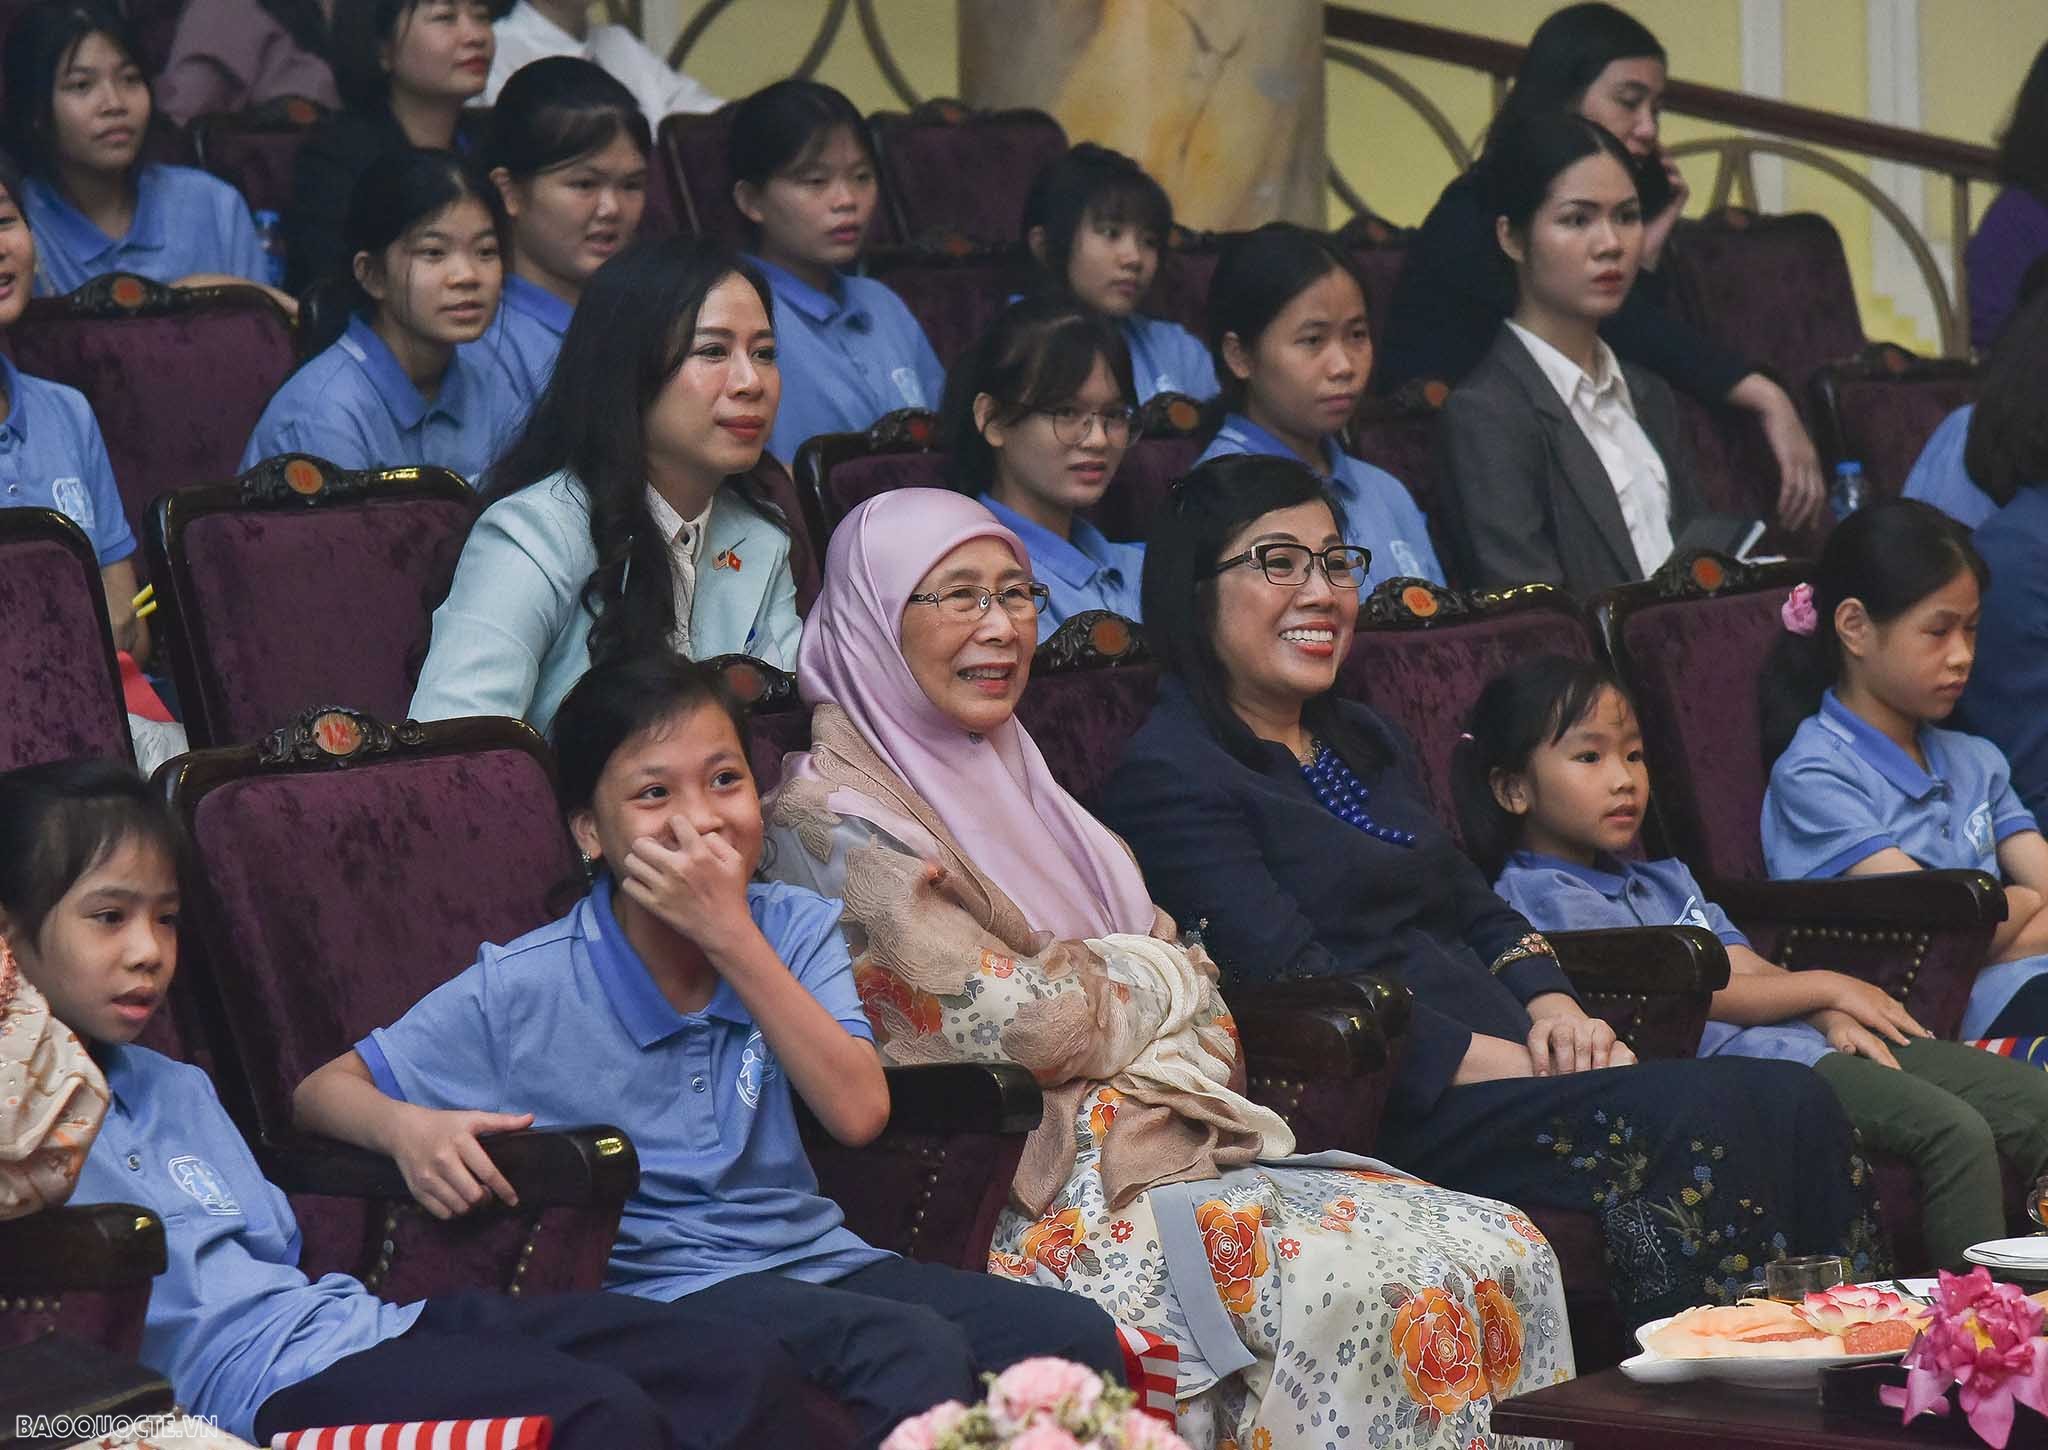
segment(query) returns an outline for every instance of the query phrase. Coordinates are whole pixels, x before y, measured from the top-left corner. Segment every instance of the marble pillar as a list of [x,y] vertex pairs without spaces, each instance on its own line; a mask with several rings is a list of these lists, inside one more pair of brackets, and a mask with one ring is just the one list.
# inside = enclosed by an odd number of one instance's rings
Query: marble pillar
[[1278,218],[1323,226],[1326,164],[1322,7],[1318,0],[959,0],[961,98],[978,107],[1036,107],[1054,114],[1074,141],[1093,140],[1133,155],[1167,188],[1182,223],[1204,229],[1240,229]]

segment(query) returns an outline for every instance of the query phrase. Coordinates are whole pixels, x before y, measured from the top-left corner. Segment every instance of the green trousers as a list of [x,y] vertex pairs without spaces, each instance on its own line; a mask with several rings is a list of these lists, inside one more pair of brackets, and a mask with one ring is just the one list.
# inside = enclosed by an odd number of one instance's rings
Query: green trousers
[[1952,1041],[1917,1038],[1906,1046],[1891,1048],[1901,1067],[1896,1071],[1864,1058],[1831,1051],[1814,1068],[1835,1092],[1866,1146],[1892,1153],[1909,1161],[1921,1185],[1924,1232],[1932,1268],[1965,1269],[1964,1248],[2007,1234],[1998,1155],[2011,1160],[2025,1187],[2048,1168],[2048,1071]]

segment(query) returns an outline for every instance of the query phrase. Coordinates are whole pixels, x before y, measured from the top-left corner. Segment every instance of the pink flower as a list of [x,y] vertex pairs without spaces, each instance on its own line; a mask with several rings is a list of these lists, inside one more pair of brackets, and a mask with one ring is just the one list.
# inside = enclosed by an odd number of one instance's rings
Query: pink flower
[[2048,1341],[2039,1337],[2044,1311],[2014,1285],[1994,1283],[1986,1270],[1979,1266],[1963,1277],[1940,1271],[1938,1304],[1929,1323],[1903,1360],[1908,1372],[1903,1418],[1909,1421],[1941,1400],[1951,1383],[1958,1387],[1957,1400],[1974,1430],[1993,1450],[2003,1450],[2011,1431],[2015,1400],[2048,1415]]
[[882,1443],[880,1450],[933,1450],[939,1438],[967,1415],[969,1409],[960,1402],[949,1400],[920,1415],[899,1424]]
[[1041,1423],[1026,1429],[1007,1442],[1006,1450],[1082,1450],[1081,1444],[1070,1434],[1056,1425]]
[[1817,628],[1818,616],[1813,600],[1813,591],[1810,584],[1802,582],[1794,587],[1781,606],[1781,620],[1785,629],[1795,635],[1811,636]]
[[[1064,1415],[1083,1416],[1098,1402],[1103,1388],[1101,1377],[1084,1366],[1053,1357],[1038,1357],[1018,1362],[991,1382],[987,1403],[999,1433],[1006,1433],[1031,1425],[1042,1417],[1054,1421]],[[1038,1450],[1066,1450],[1051,1442]],[[1011,1449],[1024,1444],[1018,1440]]]
[[1124,1450],[1191,1450],[1190,1446],[1163,1421],[1135,1410],[1125,1411],[1119,1426]]

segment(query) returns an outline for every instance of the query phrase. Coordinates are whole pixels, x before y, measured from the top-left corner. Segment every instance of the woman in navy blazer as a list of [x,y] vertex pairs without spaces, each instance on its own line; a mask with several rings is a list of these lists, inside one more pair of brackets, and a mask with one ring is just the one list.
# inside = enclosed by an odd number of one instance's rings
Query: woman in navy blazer
[[1148,542],[1143,601],[1149,636],[1168,679],[1105,792],[1103,813],[1134,849],[1156,900],[1182,923],[1199,927],[1228,982],[1371,972],[1405,985],[1415,996],[1411,1027],[1378,1148],[1390,1160],[1446,1186],[1520,1203],[1589,1211],[1601,1222],[1615,1293],[1638,1321],[1706,1298],[1733,1300],[1758,1262],[1786,1253],[1848,1253],[1865,1273],[1875,1232],[1851,1171],[1851,1130],[1828,1089],[1806,1067],[1745,1059],[1640,1063],[1603,1023],[1586,1015],[1545,939],[1498,897],[1426,808],[1411,748],[1378,716],[1332,693],[1358,614],[1358,591],[1343,574],[1342,517],[1317,478],[1294,460],[1239,454],[1202,464],[1179,489]]

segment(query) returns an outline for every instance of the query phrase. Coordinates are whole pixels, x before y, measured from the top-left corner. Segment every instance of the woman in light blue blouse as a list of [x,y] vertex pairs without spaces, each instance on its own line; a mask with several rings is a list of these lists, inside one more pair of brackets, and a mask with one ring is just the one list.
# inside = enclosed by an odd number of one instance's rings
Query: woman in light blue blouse
[[511,258],[498,319],[477,346],[490,353],[528,408],[543,391],[583,288],[598,268],[635,240],[644,211],[652,140],[646,119],[627,88],[597,65],[577,57],[557,55],[525,65],[505,84],[492,114],[485,161],[508,215]]
[[892,410],[937,407],[944,387],[944,372],[919,322],[896,293],[881,283],[846,271],[858,261],[879,196],[876,160],[865,121],[845,95],[818,82],[792,79],[773,83],[738,103],[727,144],[735,204],[754,230],[749,257],[774,291],[781,368],[787,385],[767,450],[787,465],[808,438],[829,433],[862,431]]
[[1341,434],[1369,380],[1372,360],[1364,287],[1348,255],[1321,235],[1291,224],[1272,222],[1225,245],[1211,284],[1208,310],[1212,343],[1222,383],[1222,423],[1197,462],[1239,452],[1296,458],[1320,475],[1345,511],[1347,539],[1372,551],[1364,592],[1395,577],[1417,577],[1440,585],[1446,582],[1422,512],[1399,479],[1343,451]]
[[[269,275],[269,263],[245,202],[230,185],[199,170],[140,161],[152,117],[152,97],[126,20],[99,0],[46,0],[17,19],[5,44],[6,130],[28,173],[23,197],[39,246],[36,295],[65,295],[98,276],[124,270],[167,285],[262,284]],[[279,302],[295,307],[281,292]]]
[[460,158],[444,151],[404,150],[389,152],[361,175],[351,199],[346,235],[355,260],[345,331],[284,382],[264,411],[244,451],[243,469],[284,453],[310,453],[349,470],[431,465],[448,468],[473,483],[511,440],[523,414],[523,403],[488,355],[471,349],[495,316],[503,283],[502,242],[504,220],[495,191]]
[[668,649],[696,658],[746,652],[782,669],[793,669],[801,628],[790,561],[790,525],[752,482],[782,394],[768,285],[750,265],[711,242],[673,238],[638,242],[595,273],[572,319],[553,373],[525,430],[490,475],[486,507],[465,543],[448,596],[434,614],[431,642],[409,713],[420,720],[506,714],[547,730],[562,699],[594,662]]
[[1218,393],[1218,377],[1204,342],[1174,321],[1142,315],[1139,309],[1157,274],[1162,249],[1174,223],[1171,202],[1162,186],[1130,157],[1093,143],[1081,143],[1040,171],[1028,195],[1023,218],[1024,240],[1050,288],[1111,321],[1122,333],[1129,351],[1139,404],[1164,391],[1206,399]]
[[1135,429],[1130,359],[1116,328],[1082,308],[1051,297],[1016,302],[988,328],[950,373],[941,429],[950,482],[960,491],[975,496],[1026,545],[1035,578],[1050,591],[1037,619],[1041,641],[1072,615],[1097,608],[1138,620],[1144,545],[1112,542],[1079,514],[1102,500]]

